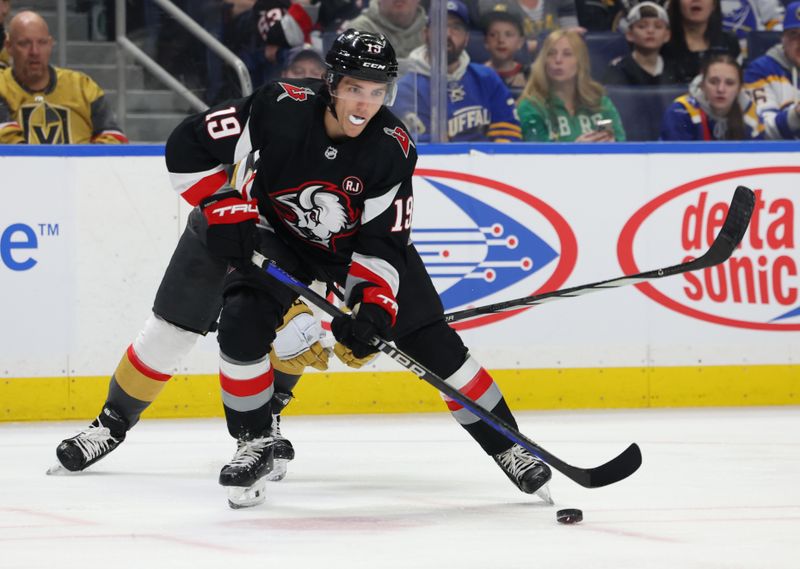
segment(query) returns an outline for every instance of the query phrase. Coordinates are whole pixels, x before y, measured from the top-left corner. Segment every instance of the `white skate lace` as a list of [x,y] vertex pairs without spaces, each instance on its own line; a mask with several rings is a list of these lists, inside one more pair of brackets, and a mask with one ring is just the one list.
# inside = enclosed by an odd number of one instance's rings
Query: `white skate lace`
[[280,425],[280,415],[273,415],[272,418],[273,419],[270,434],[274,439],[281,439],[283,438],[281,434]]
[[261,458],[262,450],[274,442],[271,437],[265,437],[246,441],[240,441],[239,446],[233,458],[228,465],[232,467],[248,467],[253,465]]
[[537,465],[542,464],[539,460],[518,444],[514,444],[511,448],[498,455],[497,458],[503,468],[519,481],[525,473]]
[[74,438],[76,444],[85,456],[87,460],[91,460],[109,450],[111,440],[117,442],[111,435],[109,429],[105,427],[95,426],[90,426]]

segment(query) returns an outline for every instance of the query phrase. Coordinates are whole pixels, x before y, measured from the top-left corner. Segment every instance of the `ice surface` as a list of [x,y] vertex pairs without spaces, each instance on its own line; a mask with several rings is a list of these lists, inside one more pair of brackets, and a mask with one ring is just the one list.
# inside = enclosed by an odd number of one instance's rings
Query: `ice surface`
[[[554,569],[562,568],[733,569],[797,569],[800,565],[800,407],[769,408],[554,412],[518,413],[521,431],[574,465],[593,466],[611,458],[633,440],[641,444],[644,467],[628,480],[602,489],[586,490],[556,473],[550,485],[557,505],[549,507],[518,491],[447,414],[307,417],[286,416],[281,428],[294,444],[298,455],[284,481],[268,484],[266,504],[247,510],[229,510],[224,489],[215,482],[220,467],[236,450],[221,420],[143,420],[118,450],[82,475],[44,476],[59,440],[77,431],[84,423],[0,424],[0,569],[113,567],[118,568],[269,569],[419,568]],[[555,511],[567,507],[582,508],[585,522],[572,526],[557,525]]]

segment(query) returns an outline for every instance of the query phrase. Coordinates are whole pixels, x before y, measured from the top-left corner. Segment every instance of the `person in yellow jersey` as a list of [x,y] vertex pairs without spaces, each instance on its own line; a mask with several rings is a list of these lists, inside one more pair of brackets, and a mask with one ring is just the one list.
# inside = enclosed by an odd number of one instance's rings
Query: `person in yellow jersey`
[[12,18],[8,27],[5,47],[12,60],[11,66],[0,71],[0,143],[63,144],[100,143],[104,144],[127,143],[128,139],[117,125],[115,117],[99,85],[82,72],[50,66],[50,58],[54,42],[44,18],[32,11],[22,11]]
[[4,45],[6,36],[5,31],[5,21],[11,9],[10,0],[0,0],[0,70],[10,65],[10,58]]

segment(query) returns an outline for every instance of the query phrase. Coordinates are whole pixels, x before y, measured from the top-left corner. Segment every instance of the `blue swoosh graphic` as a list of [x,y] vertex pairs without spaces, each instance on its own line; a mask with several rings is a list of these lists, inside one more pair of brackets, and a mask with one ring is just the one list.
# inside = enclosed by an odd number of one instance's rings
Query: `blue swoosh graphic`
[[800,306],[796,307],[798,308],[793,309],[788,312],[774,318],[769,322],[773,322],[790,318],[800,315]]
[[506,214],[471,196],[441,182],[426,178],[424,179],[450,200],[473,221],[474,227],[459,226],[453,227],[415,228],[411,231],[413,240],[438,291],[446,309],[472,304],[477,300],[506,288],[530,276],[546,266],[559,256],[558,252],[530,229]]

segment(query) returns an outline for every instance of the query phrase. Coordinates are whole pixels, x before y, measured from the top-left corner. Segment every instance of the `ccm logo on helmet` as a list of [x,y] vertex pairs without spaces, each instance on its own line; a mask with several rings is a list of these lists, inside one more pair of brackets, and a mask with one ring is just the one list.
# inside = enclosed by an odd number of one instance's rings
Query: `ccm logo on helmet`
[[386,65],[370,62],[363,62],[362,65],[363,67],[377,69],[381,70],[386,69]]

